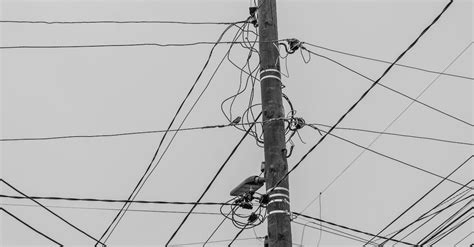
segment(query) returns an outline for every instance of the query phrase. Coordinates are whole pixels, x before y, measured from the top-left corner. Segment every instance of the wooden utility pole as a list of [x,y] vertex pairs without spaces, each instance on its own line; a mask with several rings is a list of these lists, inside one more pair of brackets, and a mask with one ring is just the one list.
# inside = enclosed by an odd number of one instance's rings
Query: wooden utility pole
[[258,19],[260,43],[259,42],[260,58],[260,69],[262,108],[264,124],[263,126],[264,138],[265,174],[266,188],[269,193],[270,200],[267,207],[268,241],[269,247],[275,247],[292,246],[289,195],[289,189],[288,177],[280,182],[287,172],[288,168],[286,152],[284,121],[281,119],[285,117],[282,101],[282,88],[278,47],[276,40],[278,40],[277,21],[276,0],[259,0]]

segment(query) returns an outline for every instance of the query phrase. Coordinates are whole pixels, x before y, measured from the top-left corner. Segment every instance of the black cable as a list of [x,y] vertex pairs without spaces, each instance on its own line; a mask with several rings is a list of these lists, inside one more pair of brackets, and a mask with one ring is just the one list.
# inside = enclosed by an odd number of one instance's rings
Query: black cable
[[243,228],[241,228],[231,241],[228,245],[228,247],[230,247],[240,235],[246,228],[247,223]]
[[[462,123],[466,124],[470,126],[474,126],[469,122],[437,108],[420,101],[404,93],[386,85],[382,83],[380,83],[376,84],[386,89],[402,96],[410,100],[426,107],[439,113]],[[330,61],[366,79],[372,82],[375,82],[375,80],[349,67],[333,59],[323,55],[318,54],[306,49],[307,48],[301,47],[306,50],[312,54],[320,57]]]
[[[205,242],[192,242],[194,243],[190,243],[178,244],[170,245],[170,247],[174,246],[178,246],[195,245],[200,245],[204,243]],[[233,241],[238,241],[253,240],[264,239],[265,237],[252,237],[248,238],[244,238],[236,239]],[[210,243],[220,243],[227,242],[231,241],[231,239],[228,239],[224,240],[219,240],[207,242]]]
[[34,137],[12,138],[4,138],[0,139],[1,142],[30,141],[38,141],[57,140],[64,139],[87,138],[99,138],[110,137],[129,136],[133,135],[152,134],[158,133],[175,132],[195,130],[202,130],[219,128],[223,128],[233,126],[229,124],[222,124],[220,125],[212,125],[197,127],[182,128],[178,129],[160,130],[138,131],[130,132],[126,132],[106,134],[100,134],[78,135],[52,136],[44,137]]
[[454,247],[455,247],[460,243],[462,242],[467,238],[474,233],[474,231],[472,231],[469,233],[464,237],[454,244]]
[[66,25],[73,24],[172,24],[195,25],[229,25],[233,24],[242,23],[242,21],[236,22],[209,22],[203,21],[199,22],[189,21],[180,21],[158,20],[129,20],[125,21],[111,20],[105,20],[83,21],[56,21],[34,20],[0,20],[0,23],[13,24],[53,24],[51,25],[58,24],[68,24]]
[[[474,196],[472,194],[465,198],[460,198],[455,201],[442,209],[432,213],[433,214],[427,215],[425,215],[425,214],[421,216],[416,220],[412,222],[405,227],[400,229],[395,232],[396,233],[401,230],[403,231],[404,230],[408,227],[418,222],[427,218],[430,218],[410,232],[401,239],[402,240],[406,238],[425,225],[433,219],[444,211],[455,205],[464,201],[465,200],[469,199]],[[390,235],[394,234],[392,233],[393,234],[388,234]],[[396,244],[395,242],[394,246]]]
[[418,36],[386,69],[378,79],[373,82],[373,83],[360,97],[337,121],[329,130],[325,135],[321,137],[315,145],[305,154],[302,157],[276,184],[274,188],[276,187],[294,171],[307,157],[322,141],[324,141],[328,134],[332,132],[346,117],[350,113],[367,95],[376,85],[378,85],[381,80],[393,67],[410,49],[414,47],[414,46],[418,41],[438,20],[441,16],[451,4],[452,0],[448,4],[442,11]]
[[[34,137],[5,138],[0,139],[0,142],[34,141],[39,141],[58,140],[65,139],[88,138],[104,138],[113,137],[128,136],[160,133],[164,133],[168,130],[149,130],[145,131],[141,131],[125,132],[105,134],[97,134],[75,135],[54,136]],[[346,127],[337,127],[334,129],[339,130],[356,131],[363,132],[388,135],[402,137],[418,139],[435,141],[453,144],[466,145],[473,146],[474,143],[465,142],[438,138],[433,137],[412,135],[400,133],[378,131],[358,128]],[[198,130],[202,130],[240,126],[251,125],[251,123],[240,123],[236,124],[223,124],[194,127],[175,129],[171,129],[167,131],[169,132]],[[306,124],[309,125],[317,126],[330,128],[331,126],[326,124],[316,123]],[[261,124],[264,122],[256,122]]]
[[[468,145],[473,147],[474,143],[450,140],[438,138],[423,136],[411,135],[399,133],[381,131],[377,131],[365,129],[358,128],[344,127],[337,127],[336,130],[342,130],[355,131],[371,133],[378,134],[395,136],[402,137],[418,139],[435,141],[453,144]],[[329,128],[331,127],[330,125],[315,123],[317,124],[308,124],[306,125],[320,126]]]
[[[119,211],[120,209],[121,208],[116,208],[94,207],[90,207],[68,206],[46,205],[49,208],[71,209],[89,210],[108,211]],[[137,209],[130,209],[127,211],[133,212],[154,213],[175,214],[183,214],[187,213],[187,211],[165,210],[157,210]],[[0,205],[10,206],[27,207],[40,207],[37,205],[22,204],[6,203],[0,203]],[[193,214],[202,215],[221,215],[220,213],[208,212],[193,212]]]
[[[436,233],[434,234],[422,243],[421,242],[421,246],[425,246],[426,245],[440,234],[449,227],[453,224],[458,221],[467,214],[471,211],[472,211],[473,208],[471,206],[471,208],[462,214],[458,216],[458,217],[442,228]],[[470,220],[472,217],[471,215],[466,221]],[[464,221],[461,225],[465,223]],[[432,246],[432,244],[429,245]]]
[[[204,64],[196,79],[187,93],[185,97],[178,108],[169,125],[167,130],[171,129],[171,127],[174,123],[175,120],[185,103],[193,91],[198,82],[209,63],[212,56],[214,50],[225,34],[233,25],[229,25],[219,36],[216,42],[210,51],[205,63]],[[156,167],[159,163],[156,164],[151,171],[150,170],[166,137],[168,130],[162,137],[158,146],[154,154],[152,159],[147,168],[130,195],[127,200],[134,199],[143,185]],[[117,224],[112,228],[111,232],[107,238],[108,239],[122,218],[126,211],[130,206],[130,204],[125,203],[121,209],[125,209],[123,215],[121,210],[114,218],[102,235],[100,239],[101,239],[106,235],[113,224],[117,221]],[[166,151],[170,145],[175,136],[177,132],[175,134],[170,142],[166,148],[165,152],[163,152],[160,158],[160,161]],[[180,128],[186,119],[190,112],[189,110],[187,116],[183,119],[179,128]],[[193,106],[197,103],[197,100]],[[148,174],[149,171],[151,172]]]
[[[303,42],[303,43],[313,47],[319,48],[324,50],[350,56],[364,59],[383,63],[387,64],[391,64],[391,62],[384,60],[360,55],[339,50],[334,49],[306,42]],[[408,68],[417,70],[429,73],[460,78],[470,80],[474,80],[474,78],[466,76],[448,73],[431,70],[426,69],[414,66],[411,66],[397,63],[396,66]]]
[[[360,148],[362,148],[368,151],[378,155],[397,162],[404,165],[415,169],[426,173],[443,179],[442,181],[446,180],[461,186],[463,188],[466,186],[454,180],[449,179],[440,175],[425,169],[419,167],[401,160],[382,153],[369,148],[342,137],[339,136],[332,133],[327,132],[323,130],[317,130],[330,135],[332,135],[331,136],[341,140],[347,142]],[[316,129],[316,128],[312,126],[309,127],[312,127]]]
[[[224,217],[213,231],[211,234],[203,244],[202,246],[204,247],[208,242],[209,244],[209,242],[214,235],[223,224],[227,218],[228,217]],[[231,213],[230,211],[229,214]],[[221,215],[220,213],[219,215]]]
[[[138,43],[116,44],[98,44],[76,45],[28,45],[6,46],[0,46],[0,50],[21,49],[59,49],[80,48],[101,48],[124,47],[182,47],[202,45],[211,45],[215,46],[225,44],[241,44],[244,42],[238,41],[221,41],[217,42],[203,41],[197,41],[199,42],[183,43],[152,43],[154,42],[146,43]],[[279,42],[277,41],[267,41],[270,42]]]
[[457,229],[469,221],[473,218],[474,218],[474,216],[470,215],[472,216],[466,219],[462,222],[452,228],[446,232],[443,236],[439,237],[436,241],[430,244],[431,247],[449,235]]
[[43,233],[36,229],[32,226],[16,216],[12,213],[2,207],[0,207],[0,210],[4,211],[5,213],[9,215],[13,218],[17,220],[19,222],[26,226],[37,233],[46,238],[52,242],[60,246],[64,246],[64,245],[55,240]]
[[[323,229],[322,227],[318,228],[314,226],[312,226],[298,222],[293,220],[293,221],[290,222],[314,229],[318,230],[321,232],[326,232],[335,235],[345,238],[353,240],[359,242],[364,243],[368,240],[349,233],[326,226],[322,226],[325,228],[328,228],[326,229]],[[314,222],[308,221],[306,222],[315,224]],[[327,230],[327,229],[330,229],[333,231]],[[372,244],[375,245],[376,247],[376,244]]]
[[[219,175],[230,159],[234,154],[243,141],[249,133],[255,123],[256,122],[254,122],[242,137],[226,159],[220,167],[217,172],[212,179],[203,192],[199,198],[190,210],[188,214],[185,217],[169,239],[166,244],[167,247],[176,235],[184,224],[197,205],[201,200],[203,198]],[[260,113],[256,119],[260,118],[261,114],[262,113]]]
[[[371,147],[379,140],[383,133],[387,131],[391,127],[393,126],[395,122],[399,120],[410,108],[415,102],[410,100],[410,103],[403,108],[403,110],[398,113],[395,118],[394,118],[383,128],[382,133],[380,133],[369,143],[367,147]],[[351,160],[347,166],[334,178],[331,181],[322,191],[322,194],[329,189],[348,169],[354,165],[365,152],[367,150],[362,150],[355,158]],[[444,67],[442,71],[445,72],[469,49],[473,42],[470,42]],[[442,76],[438,75],[433,79],[419,92],[415,98],[418,99]],[[317,195],[311,202],[306,205],[302,212],[304,212],[309,206],[315,202],[319,195]]]
[[2,182],[9,187],[18,193],[30,200],[34,202],[38,205],[64,222],[73,228],[90,238],[98,243],[102,244],[103,246],[107,246],[89,234],[79,228],[62,217],[45,206],[33,198],[30,197],[16,188],[14,187],[6,181],[4,179],[0,178],[0,182]]
[[[123,203],[146,204],[158,204],[181,205],[194,205],[197,203],[195,202],[171,201],[149,200],[124,200],[110,199],[88,198],[84,198],[62,197],[55,197],[33,196],[16,196],[0,194],[0,198],[18,199],[39,200],[46,200],[69,201],[95,202],[119,203]],[[214,202],[200,202],[199,205],[215,205],[219,206],[224,205],[231,205],[233,204]]]
[[[474,155],[472,155],[469,157],[451,172],[446,176],[439,182],[429,190],[422,196],[412,204],[387,225],[381,230],[378,232],[376,236],[371,239],[372,240],[378,236],[389,227],[406,213],[410,210],[422,200],[429,194],[445,181],[453,174],[466,164]],[[384,242],[384,243],[392,239],[394,237],[393,236]],[[467,186],[461,184],[464,189]]]
[[[452,203],[442,209],[439,210],[430,214],[433,211],[445,203],[450,202],[451,198],[455,198],[460,196],[455,194],[462,190],[462,187],[451,194],[439,203],[410,223],[391,234],[389,235],[393,237],[394,237],[400,233],[407,229],[414,224],[418,222],[427,218],[429,218],[429,219],[419,226],[410,232],[401,239],[402,240],[406,238],[412,234],[420,228],[429,222],[438,215],[444,211],[457,204],[473,196],[472,194],[467,197],[463,199],[463,196],[471,190],[467,188],[466,191],[460,194],[461,196]],[[471,180],[464,185],[466,186],[473,181]]]
[[[303,214],[295,212],[292,212],[294,215],[303,217],[309,219],[313,220],[327,224],[338,227],[344,229],[348,230],[362,234],[373,237],[377,235],[357,229],[350,227],[338,224],[325,220]],[[402,243],[409,245],[413,245],[413,244],[406,242],[399,241]],[[367,241],[369,242],[373,241],[371,240]],[[383,235],[382,238],[384,238]]]

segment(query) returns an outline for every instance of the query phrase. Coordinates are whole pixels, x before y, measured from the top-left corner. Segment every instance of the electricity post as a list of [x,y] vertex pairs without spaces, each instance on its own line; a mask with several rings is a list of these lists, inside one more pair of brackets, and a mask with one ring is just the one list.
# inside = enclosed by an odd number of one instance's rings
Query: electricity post
[[259,33],[260,41],[259,45],[260,55],[260,64],[261,94],[262,102],[264,142],[265,172],[266,187],[267,191],[271,191],[269,195],[270,199],[267,207],[268,243],[269,247],[288,247],[292,246],[289,198],[289,184],[287,176],[282,182],[278,182],[284,177],[288,170],[285,138],[284,121],[281,119],[285,117],[282,101],[282,88],[278,47],[274,45],[278,39],[277,23],[276,0],[259,0],[258,17]]

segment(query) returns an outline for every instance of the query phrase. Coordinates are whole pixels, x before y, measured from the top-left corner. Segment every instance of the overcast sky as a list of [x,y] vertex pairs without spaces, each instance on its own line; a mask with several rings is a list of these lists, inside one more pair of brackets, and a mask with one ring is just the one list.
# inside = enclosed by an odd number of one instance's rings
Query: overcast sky
[[[1,99],[1,138],[9,138],[99,134],[165,129],[203,66],[212,46],[203,45],[188,47],[137,47],[58,49],[16,49],[0,51]],[[442,179],[372,153],[366,152],[328,188],[334,179],[363,149],[329,136],[290,176],[291,210],[301,212],[323,190],[321,212],[318,199],[305,210],[306,214],[369,232],[376,233]],[[1,177],[30,196],[47,196],[126,199],[145,170],[161,137],[161,133],[121,137],[13,142],[1,142]],[[390,61],[394,60],[440,12],[448,0],[416,1],[309,1],[287,1],[278,1],[279,38],[291,38],[339,50]],[[135,1],[131,0],[71,1],[0,0],[1,20],[45,20],[49,21],[112,20],[238,21],[248,18],[249,0],[222,1]],[[244,133],[233,128],[188,131],[179,133],[163,159],[138,196],[138,200],[195,201]],[[0,28],[1,46],[34,45],[122,44],[127,43],[185,43],[216,40],[226,26],[218,25],[124,24],[58,25],[1,23]],[[334,64],[315,56],[306,65],[298,52],[288,57],[289,78],[284,79],[285,91],[300,116],[308,123],[333,124],[360,96],[372,83]],[[473,78],[473,46],[467,48],[473,41],[473,1],[457,0],[400,63],[436,71],[444,70],[463,50],[467,49],[446,72]],[[392,136],[383,136],[371,146],[375,150],[445,177],[473,153],[473,146]],[[132,211],[127,213],[107,243],[111,246],[163,246],[185,215]],[[390,128],[390,132],[424,136],[470,143],[474,142],[472,127],[415,102]],[[410,100],[381,87],[375,87],[340,126],[381,131],[410,104]],[[470,123],[473,123],[473,80],[441,75],[418,100]],[[220,102],[237,91],[240,71],[226,61],[218,71],[210,86],[185,123],[184,128],[228,123],[220,110]],[[259,174],[264,151],[249,136],[239,148],[202,201],[224,202],[230,199],[229,192],[246,177]],[[20,206],[10,204],[33,204],[24,200],[0,199],[3,207],[66,246],[92,246],[93,242],[41,208]],[[50,208],[96,238],[100,236],[117,212],[109,210]],[[414,98],[436,78],[435,74],[395,66],[381,82]],[[50,246],[51,243],[2,212],[0,242],[1,246]],[[204,242],[223,217],[219,215],[192,215],[171,243],[176,244]],[[408,223],[460,187],[455,183],[445,182],[390,228],[386,234]],[[310,47],[314,51],[331,57],[372,78],[378,78],[388,65]],[[300,131],[304,143],[295,137],[296,148],[287,162],[291,168],[321,136],[308,126]],[[211,61],[189,102],[195,100],[229,46],[220,44],[214,53]],[[307,227],[302,238],[302,226],[293,223],[293,243],[316,247],[320,232]],[[376,134],[336,130],[337,134],[367,147]],[[323,232],[320,246],[352,246],[360,243]],[[44,201],[45,205],[116,208],[122,204]],[[463,226],[439,244],[452,245],[472,231],[472,223]],[[239,230],[226,221],[212,240],[232,239]],[[406,240],[416,242],[459,207],[430,223]],[[450,178],[463,184],[472,179],[472,160]],[[190,206],[134,205],[130,209],[188,211]],[[240,237],[247,238],[266,235],[266,223],[253,230],[245,230]],[[241,65],[245,59],[247,51],[236,45],[232,55]],[[217,206],[198,206],[197,212],[220,212]],[[235,246],[262,246],[256,239],[238,242]],[[1,194],[18,195],[2,184]],[[244,108],[247,97],[237,102],[237,109]],[[232,29],[223,39],[229,41],[236,30]],[[257,84],[256,102],[259,102],[259,84]],[[192,104],[188,103],[183,107],[186,112]]]

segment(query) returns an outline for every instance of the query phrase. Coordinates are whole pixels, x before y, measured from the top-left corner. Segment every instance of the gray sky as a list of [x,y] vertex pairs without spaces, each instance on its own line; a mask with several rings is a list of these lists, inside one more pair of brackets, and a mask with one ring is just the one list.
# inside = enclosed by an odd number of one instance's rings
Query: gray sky
[[[75,49],[0,50],[1,100],[1,138],[8,138],[90,134],[165,129],[203,65],[211,46],[187,47],[138,47]],[[1,177],[29,195],[71,197],[126,198],[146,168],[162,134],[144,135],[108,138],[23,142],[1,142]],[[278,1],[279,38],[292,38],[357,54],[393,61],[439,13],[447,1],[339,1]],[[382,157],[367,152],[322,195],[322,219],[376,233],[438,182],[438,178]],[[0,0],[1,20],[145,20],[238,21],[247,18],[249,1],[48,1]],[[243,134],[232,128],[180,132],[158,167],[148,181],[137,198],[142,200],[195,201]],[[1,46],[28,45],[54,45],[144,43],[182,43],[216,40],[225,26],[193,26],[158,24],[104,24],[88,25],[0,24]],[[313,56],[309,65],[303,62],[298,52],[288,58],[289,77],[284,80],[284,92],[292,100],[298,115],[310,123],[333,124],[360,96],[371,85],[368,81],[334,64]],[[473,41],[473,1],[460,0],[455,2],[447,12],[403,59],[400,63],[440,71]],[[300,212],[360,153],[361,149],[333,138],[327,138],[290,177],[291,209]],[[371,148],[437,174],[446,175],[473,153],[472,146],[388,136],[382,136]],[[183,214],[128,212],[107,243],[111,246],[131,246],[164,245],[183,218]],[[416,103],[387,131],[474,143],[473,128]],[[381,87],[376,87],[340,125],[382,131],[411,101]],[[442,76],[418,100],[469,122],[473,123],[473,80]],[[247,138],[211,188],[204,201],[222,202],[230,199],[229,192],[246,177],[258,174],[264,151],[251,138]],[[184,126],[189,127],[227,123],[219,108],[221,101],[234,93],[238,86],[239,71],[226,61]],[[6,209],[68,246],[92,246],[91,240],[39,208],[4,205]],[[56,212],[95,237],[99,237],[115,215],[116,211],[51,208]],[[396,67],[381,82],[414,98],[437,76],[433,74]],[[0,242],[2,246],[49,246],[49,242],[2,213]],[[218,215],[192,215],[173,241],[174,244],[205,241],[222,217]],[[409,222],[458,188],[455,184],[446,182],[389,229],[386,234]],[[314,48],[315,52],[327,55],[373,78],[377,78],[388,65],[333,53]],[[306,145],[296,139],[295,151],[288,161],[290,168],[318,139],[320,135],[309,127],[299,131]],[[472,45],[446,72],[473,77],[473,49]],[[293,225],[293,242],[315,247],[319,237],[319,231],[307,228],[303,239],[301,225]],[[209,66],[189,101],[193,102],[228,47],[223,45],[217,48]],[[367,146],[377,135],[339,130],[334,133]],[[353,241],[323,232],[321,246],[342,246],[361,245]],[[119,208],[120,204],[47,201],[46,205]],[[213,240],[232,239],[238,230],[228,221],[214,236]],[[473,230],[470,222],[441,242],[451,245]],[[450,178],[463,183],[472,179],[472,161]],[[132,209],[174,210],[187,211],[190,206],[133,205]],[[240,63],[244,61],[247,51],[236,45],[231,55]],[[441,221],[437,220],[409,239],[416,242]],[[304,212],[320,218],[319,200]],[[258,240],[240,241],[236,246],[262,246]],[[199,206],[196,211],[218,212],[220,208],[213,206]],[[266,223],[256,228],[257,236],[266,235]],[[241,238],[255,237],[252,229],[242,233]],[[9,199],[0,199],[1,203],[32,203]],[[1,194],[16,194],[2,184]],[[238,106],[244,108],[244,97]],[[232,39],[230,32],[223,40]]]

